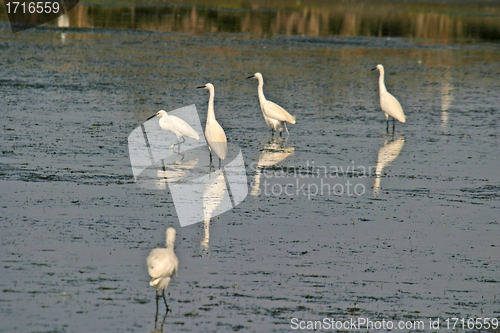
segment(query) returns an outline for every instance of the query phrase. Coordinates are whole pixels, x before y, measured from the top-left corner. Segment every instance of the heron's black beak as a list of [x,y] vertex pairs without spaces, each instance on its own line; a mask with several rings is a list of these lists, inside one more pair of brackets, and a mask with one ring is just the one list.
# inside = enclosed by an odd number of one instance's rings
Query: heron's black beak
[[255,75],[250,75],[252,76],[247,77],[247,79],[254,78],[255,78]]
[[153,118],[157,116],[157,114],[154,114],[154,115],[146,119],[148,120]]
[[202,86],[199,86],[195,88],[198,89],[206,88],[206,85]]
[[373,69],[370,70],[372,71],[377,70],[377,68],[373,68]]

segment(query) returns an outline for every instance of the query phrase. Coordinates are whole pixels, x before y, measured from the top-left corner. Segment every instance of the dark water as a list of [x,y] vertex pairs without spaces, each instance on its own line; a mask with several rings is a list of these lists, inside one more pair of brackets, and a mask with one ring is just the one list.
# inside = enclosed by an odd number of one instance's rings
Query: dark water
[[[171,311],[164,321],[164,332],[290,332],[292,319],[307,320],[366,318],[374,320],[426,321],[431,318],[499,318],[499,201],[498,157],[500,46],[489,38],[452,36],[458,41],[419,37],[329,36],[274,35],[269,38],[248,38],[246,33],[198,35],[183,32],[145,31],[108,28],[51,28],[46,26],[12,35],[6,22],[0,29],[0,59],[1,141],[0,170],[1,224],[0,332],[153,332],[155,311],[154,290],[149,285],[145,259],[151,248],[163,245],[166,227],[177,227],[176,251],[180,262],[179,274],[168,288]],[[193,88],[209,82],[215,85],[215,112],[230,142],[240,147],[246,164],[250,195],[236,208],[202,223],[180,228],[170,191],[138,188],[132,174],[127,138],[131,131],[160,109],[172,110],[195,103],[204,125],[208,93]],[[258,71],[264,74],[266,96],[298,117],[287,140],[272,139],[258,107],[257,82],[245,78]],[[395,134],[386,134],[385,118],[378,104],[378,74],[370,71],[377,63],[385,64],[387,89],[400,100],[408,119],[405,124],[397,123]],[[289,185],[290,194],[280,191]]]

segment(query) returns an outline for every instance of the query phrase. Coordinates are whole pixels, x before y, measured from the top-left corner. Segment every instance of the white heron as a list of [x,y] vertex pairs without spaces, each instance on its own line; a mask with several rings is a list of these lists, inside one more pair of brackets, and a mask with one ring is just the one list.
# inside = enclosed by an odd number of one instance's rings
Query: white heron
[[378,70],[380,73],[379,79],[380,101],[381,108],[384,112],[386,116],[387,122],[387,126],[386,130],[389,131],[389,116],[393,117],[393,132],[395,127],[395,119],[399,120],[400,122],[405,123],[405,115],[401,106],[398,100],[392,95],[387,91],[384,81],[384,69],[383,65],[379,64],[372,70]]
[[[199,141],[199,136],[197,132],[186,122],[182,119],[178,117],[172,115],[168,115],[167,111],[161,110],[154,115],[147,119],[148,120],[155,117],[160,117],[159,124],[162,129],[171,132],[177,136],[179,148],[181,143],[185,142],[185,136],[192,138]],[[182,141],[179,140],[182,138]]]
[[279,131],[282,137],[282,132],[284,126],[288,134],[289,134],[288,130],[286,126],[286,121],[292,124],[296,124],[296,117],[291,115],[285,110],[280,106],[273,102],[266,99],[263,92],[263,87],[264,83],[262,74],[258,72],[253,75],[248,77],[247,79],[252,78],[256,78],[259,84],[258,87],[258,93],[261,110],[263,114],[266,124],[272,129],[272,133],[274,136],[274,132]]
[[225,159],[227,155],[227,139],[224,131],[220,125],[217,121],[215,117],[214,108],[214,86],[210,83],[205,84],[207,85],[196,87],[199,89],[205,89],[209,90],[210,96],[208,106],[205,134],[206,139],[209,145],[210,161],[210,166],[212,163],[212,150],[219,158],[219,169],[221,166],[221,160]]
[[156,248],[151,251],[147,258],[147,264],[148,272],[151,277],[150,285],[156,288],[156,317],[158,314],[158,303],[160,296],[159,291],[162,292],[161,296],[163,297],[166,308],[166,314],[169,310],[165,296],[165,290],[169,284],[172,276],[174,272],[177,273],[179,261],[174,252],[174,245],[176,234],[176,230],[170,226],[166,231],[166,248]]

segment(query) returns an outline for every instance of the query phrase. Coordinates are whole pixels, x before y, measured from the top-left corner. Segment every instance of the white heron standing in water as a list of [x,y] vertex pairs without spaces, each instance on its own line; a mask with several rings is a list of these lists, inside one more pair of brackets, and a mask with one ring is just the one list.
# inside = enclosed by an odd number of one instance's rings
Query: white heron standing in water
[[[162,129],[171,132],[177,136],[179,148],[181,143],[185,142],[185,136],[192,138],[199,141],[199,136],[197,132],[186,122],[182,119],[178,117],[172,115],[168,115],[167,111],[161,110],[154,115],[148,118],[148,120],[155,117],[160,117],[159,124]],[[182,141],[179,140],[182,138]]]
[[261,110],[263,114],[266,124],[272,129],[272,133],[274,136],[274,132],[279,131],[281,137],[282,135],[283,126],[285,128],[288,134],[289,134],[288,130],[286,126],[286,121],[292,124],[296,124],[296,117],[291,115],[285,110],[280,106],[273,102],[266,99],[263,92],[263,87],[264,83],[262,74],[258,72],[253,75],[248,77],[247,79],[252,78],[256,78],[258,81],[258,93]]
[[212,163],[212,150],[219,158],[219,169],[221,166],[221,160],[225,159],[227,155],[227,139],[224,131],[220,125],[217,121],[215,117],[214,108],[214,86],[210,83],[205,84],[207,85],[197,87],[197,89],[205,89],[209,90],[210,96],[208,106],[205,134],[206,139],[209,145],[210,161],[210,166]]
[[169,284],[172,276],[174,272],[177,273],[179,261],[174,252],[174,244],[176,236],[176,230],[171,227],[166,230],[166,248],[156,248],[151,251],[147,258],[147,264],[148,272],[151,277],[150,285],[156,288],[156,318],[158,315],[158,303],[160,296],[159,291],[162,291],[161,296],[163,297],[166,308],[166,314],[169,310],[165,296],[165,290]]
[[389,132],[389,116],[393,117],[393,133],[395,128],[395,119],[399,120],[400,122],[405,123],[405,115],[401,106],[398,100],[392,95],[387,91],[384,80],[384,69],[383,65],[379,64],[372,70],[378,70],[380,73],[379,79],[380,101],[381,108],[384,112],[386,116],[387,122],[387,126],[386,131]]

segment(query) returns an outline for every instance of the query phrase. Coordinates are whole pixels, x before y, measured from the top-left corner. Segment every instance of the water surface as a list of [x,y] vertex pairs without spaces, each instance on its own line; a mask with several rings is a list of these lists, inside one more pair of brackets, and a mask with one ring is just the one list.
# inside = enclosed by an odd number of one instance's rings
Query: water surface
[[[253,31],[204,31],[148,29],[120,25],[118,18],[116,25],[59,29],[48,25],[13,35],[5,22],[0,31],[1,60],[0,81],[2,155],[0,161],[1,229],[0,235],[2,271],[0,312],[1,332],[110,332],[119,331],[150,332],[154,330],[154,290],[148,284],[145,258],[152,248],[163,245],[166,227],[177,227],[176,251],[180,261],[179,275],[168,288],[171,312],[164,321],[164,332],[245,332],[290,331],[291,319],[313,320],[367,317],[373,320],[426,320],[430,318],[499,317],[499,204],[498,155],[500,46],[495,38],[453,34],[437,38],[421,35],[332,34],[287,33],[280,27],[265,38]],[[169,191],[139,188],[133,179],[127,143],[129,133],[160,109],[171,110],[195,103],[204,125],[208,95],[193,88],[208,82],[215,84],[215,112],[230,141],[241,148],[247,167],[250,195],[236,208],[206,222],[180,228]],[[289,139],[272,138],[259,110],[256,82],[245,78],[258,71],[264,74],[266,96],[297,116],[297,124],[289,126]],[[405,124],[397,123],[395,133],[386,134],[385,118],[378,105],[378,74],[370,70],[378,63],[386,65],[386,86],[400,101],[408,118]],[[365,191],[356,195],[325,193],[312,194],[313,185],[347,186],[347,181]],[[278,193],[279,186],[311,185],[308,192]],[[238,9],[236,15],[252,17],[255,13]],[[495,28],[485,29],[495,37]]]

